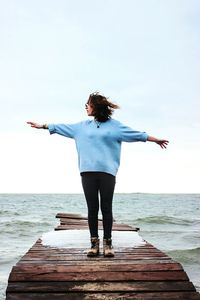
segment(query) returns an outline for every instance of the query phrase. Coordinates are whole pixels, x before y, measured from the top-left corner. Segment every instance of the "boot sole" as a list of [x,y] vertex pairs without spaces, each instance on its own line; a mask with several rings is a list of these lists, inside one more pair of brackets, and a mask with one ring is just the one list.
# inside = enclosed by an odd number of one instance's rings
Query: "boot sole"
[[97,254],[94,254],[90,253],[92,254],[87,254],[87,257],[95,257],[99,255],[99,251]]
[[104,257],[114,257],[114,254],[109,254],[105,255],[104,253]]

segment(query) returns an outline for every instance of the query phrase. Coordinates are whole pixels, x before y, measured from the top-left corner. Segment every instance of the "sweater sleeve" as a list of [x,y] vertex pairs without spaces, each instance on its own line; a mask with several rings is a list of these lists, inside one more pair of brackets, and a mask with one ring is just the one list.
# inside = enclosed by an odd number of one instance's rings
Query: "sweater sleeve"
[[49,133],[52,134],[56,133],[63,136],[70,138],[74,138],[75,136],[76,131],[78,126],[78,124],[48,124]]
[[148,134],[145,132],[138,131],[134,130],[131,128],[120,123],[120,125],[121,141],[126,142],[137,142],[139,141],[146,142],[148,137]]

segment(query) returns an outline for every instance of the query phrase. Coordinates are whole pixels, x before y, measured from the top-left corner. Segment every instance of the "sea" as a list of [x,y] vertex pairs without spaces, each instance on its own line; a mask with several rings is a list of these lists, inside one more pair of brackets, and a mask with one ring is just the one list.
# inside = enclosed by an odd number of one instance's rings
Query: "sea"
[[[181,264],[198,291],[200,292],[200,194],[164,194],[122,193],[120,194],[115,194],[113,202],[114,217],[116,221],[132,225],[140,228],[139,235],[144,239],[166,253]],[[29,249],[44,233],[52,231],[59,224],[59,219],[55,218],[56,214],[61,212],[68,213],[78,213],[86,216],[87,212],[85,200],[83,194],[0,194],[0,234],[1,238],[0,245],[0,300],[4,300],[9,274],[12,268]]]

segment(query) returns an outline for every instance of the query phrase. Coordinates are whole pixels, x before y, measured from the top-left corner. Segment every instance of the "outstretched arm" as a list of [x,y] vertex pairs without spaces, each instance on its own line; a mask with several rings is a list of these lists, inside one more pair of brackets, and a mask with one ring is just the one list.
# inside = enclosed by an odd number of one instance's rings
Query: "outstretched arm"
[[154,142],[158,144],[162,149],[167,148],[167,146],[169,142],[168,140],[163,139],[159,139],[155,137],[149,136],[148,135],[147,141]]
[[31,127],[39,129],[48,129],[48,125],[46,124],[40,124],[33,122],[28,121],[28,122],[26,123],[31,125]]

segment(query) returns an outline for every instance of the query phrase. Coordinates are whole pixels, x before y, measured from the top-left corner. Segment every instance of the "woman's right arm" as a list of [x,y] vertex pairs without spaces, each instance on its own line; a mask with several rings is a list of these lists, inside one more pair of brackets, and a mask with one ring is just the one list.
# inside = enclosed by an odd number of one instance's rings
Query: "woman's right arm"
[[48,129],[48,124],[40,124],[33,122],[28,121],[28,122],[26,123],[31,125],[31,127],[39,129]]
[[30,121],[26,123],[29,124],[32,128],[43,129],[48,129],[50,134],[54,134],[55,133],[66,137],[73,138],[74,138],[75,132],[78,131],[79,127],[80,127],[80,123],[72,124],[39,124],[34,122],[30,122]]

